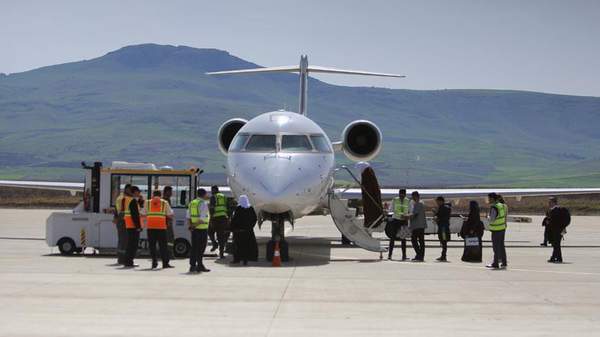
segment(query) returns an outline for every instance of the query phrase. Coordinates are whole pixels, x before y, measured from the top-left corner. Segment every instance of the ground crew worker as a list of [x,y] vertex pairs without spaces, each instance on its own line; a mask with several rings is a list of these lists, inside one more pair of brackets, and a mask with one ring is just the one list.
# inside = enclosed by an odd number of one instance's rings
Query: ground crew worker
[[139,235],[142,229],[141,222],[141,218],[139,208],[140,189],[136,186],[132,186],[131,189],[132,197],[125,197],[124,205],[126,205],[124,212],[124,217],[127,236],[126,259],[124,266],[127,268],[132,268],[138,266],[134,264],[134,259],[136,255],[139,241]]
[[490,193],[488,196],[488,200],[491,205],[489,216],[489,229],[491,233],[492,242],[494,255],[493,262],[485,267],[492,269],[505,269],[507,266],[507,261],[505,245],[505,239],[507,212],[507,208],[496,193]]
[[[408,217],[410,205],[410,202],[408,198],[406,198],[406,189],[400,189],[398,197],[393,198],[392,202],[390,206],[390,210],[393,214],[391,225],[389,246],[388,251],[388,260],[392,259],[393,250],[395,246],[395,241],[399,230],[404,226],[408,226]],[[406,251],[406,239],[401,237],[402,261],[407,260]]]
[[[220,193],[218,186],[215,185],[211,187],[211,194],[209,207],[210,217],[209,231],[213,232],[211,240],[215,239],[213,238],[215,233],[219,251],[219,258],[223,260],[226,246],[229,236],[228,226],[229,224],[227,199],[224,194]],[[215,246],[213,241],[213,247],[210,251],[215,251]]]
[[441,196],[436,197],[436,203],[438,207],[435,217],[435,221],[438,227],[438,238],[442,249],[440,258],[435,259],[439,262],[447,262],[447,244],[450,239],[450,227],[451,205],[445,202],[445,199]]
[[[166,233],[168,249],[169,257],[170,259],[174,259],[174,230],[173,225],[174,217],[167,217],[167,228]],[[173,188],[170,186],[165,186],[163,190],[162,196],[164,200],[168,203],[170,207],[172,206],[171,201]]]
[[186,216],[188,227],[191,232],[192,245],[190,253],[190,273],[201,272],[208,272],[211,271],[203,265],[203,255],[206,248],[208,236],[208,229],[210,218],[208,203],[208,196],[206,190],[200,188],[197,192],[197,197],[190,202]]
[[152,270],[158,267],[156,245],[158,242],[162,263],[162,269],[173,268],[169,263],[169,257],[167,245],[167,219],[173,217],[173,212],[167,201],[161,198],[161,192],[157,190],[153,192],[153,197],[145,202],[145,213],[147,221],[147,234],[150,252],[152,260]]
[[115,213],[113,222],[115,223],[117,231],[117,264],[124,265],[126,261],[126,253],[127,241],[126,243],[127,234],[125,226],[124,215],[124,210],[126,207],[126,197],[131,197],[131,184],[126,184],[122,193],[116,198],[115,203]]

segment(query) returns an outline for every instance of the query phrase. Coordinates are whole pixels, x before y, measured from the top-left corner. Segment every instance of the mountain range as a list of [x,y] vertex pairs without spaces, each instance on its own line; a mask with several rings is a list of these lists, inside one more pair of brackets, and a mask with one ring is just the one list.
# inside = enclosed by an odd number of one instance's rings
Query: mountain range
[[[221,122],[234,117],[251,118],[263,112],[286,108],[296,110],[299,78],[293,74],[272,74],[213,77],[204,74],[209,71],[249,68],[258,66],[221,50],[150,44],[124,47],[94,59],[49,66],[24,72],[0,76],[0,179],[42,179],[81,180],[80,162],[123,160],[156,162],[177,167],[198,166],[205,170],[205,182],[223,183],[225,158],[217,149],[216,135]],[[355,119],[369,119],[380,127],[384,136],[384,146],[380,155],[372,162],[383,185],[446,186],[600,186],[600,98],[505,90],[414,90],[337,86],[311,78],[309,82],[308,113],[328,134],[332,140],[339,139],[344,126]],[[340,154],[339,163],[348,162]]]

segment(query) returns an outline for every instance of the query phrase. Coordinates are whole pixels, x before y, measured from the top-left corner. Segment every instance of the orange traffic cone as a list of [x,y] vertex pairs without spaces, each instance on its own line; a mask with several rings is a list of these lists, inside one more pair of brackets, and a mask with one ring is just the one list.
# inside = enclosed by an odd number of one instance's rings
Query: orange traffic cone
[[281,265],[281,261],[280,250],[279,241],[276,241],[275,245],[273,258],[272,261],[272,266],[275,267],[280,267]]

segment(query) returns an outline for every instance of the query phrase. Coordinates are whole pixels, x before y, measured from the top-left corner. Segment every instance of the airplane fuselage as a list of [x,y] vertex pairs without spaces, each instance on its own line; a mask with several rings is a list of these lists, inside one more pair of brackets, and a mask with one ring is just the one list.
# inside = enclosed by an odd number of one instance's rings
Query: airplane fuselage
[[233,141],[227,155],[227,164],[228,183],[234,196],[245,194],[249,197],[257,213],[264,212],[271,214],[289,214],[290,219],[296,219],[308,214],[324,202],[328,190],[333,184],[333,175],[335,166],[334,155],[331,142],[322,129],[312,120],[297,113],[281,110],[262,114],[247,122],[239,131]]

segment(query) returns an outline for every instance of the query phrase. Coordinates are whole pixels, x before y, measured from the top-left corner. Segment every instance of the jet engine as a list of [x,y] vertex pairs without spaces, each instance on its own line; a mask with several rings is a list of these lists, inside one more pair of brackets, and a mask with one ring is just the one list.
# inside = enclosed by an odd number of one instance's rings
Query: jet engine
[[345,127],[342,133],[342,138],[341,142],[342,150],[348,158],[354,161],[367,161],[377,156],[381,149],[382,145],[382,134],[378,127],[372,122],[365,120],[358,120],[352,122]]
[[239,118],[235,118],[228,120],[221,125],[218,132],[218,142],[219,148],[223,154],[227,154],[230,145],[233,139],[238,132],[247,122],[247,120]]

